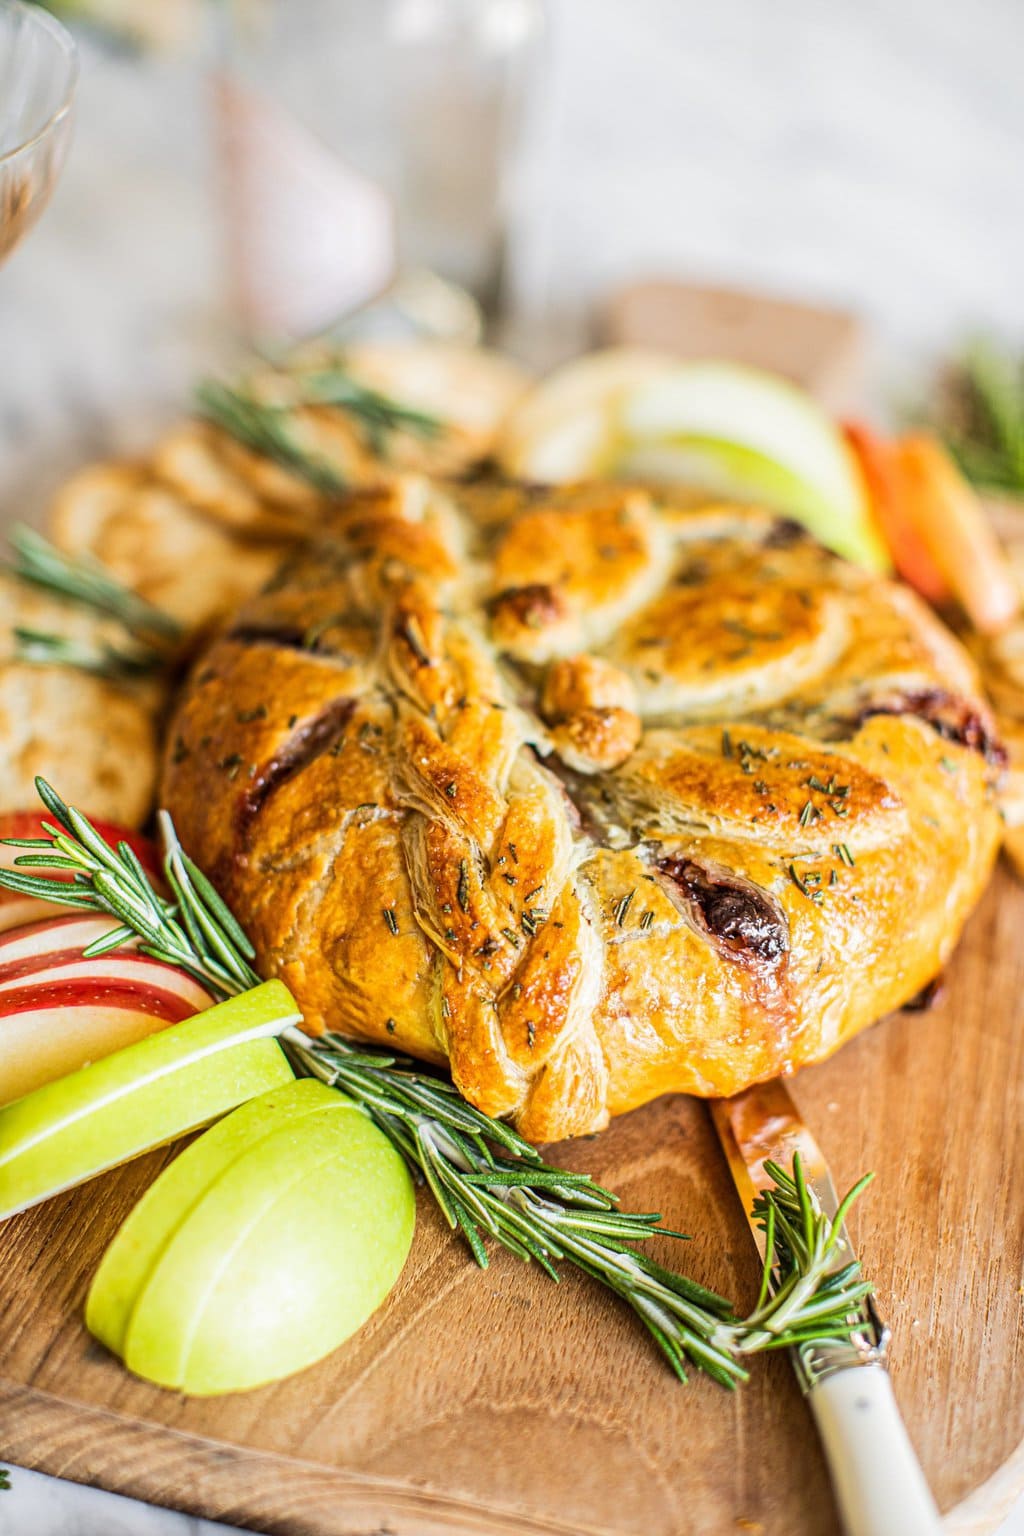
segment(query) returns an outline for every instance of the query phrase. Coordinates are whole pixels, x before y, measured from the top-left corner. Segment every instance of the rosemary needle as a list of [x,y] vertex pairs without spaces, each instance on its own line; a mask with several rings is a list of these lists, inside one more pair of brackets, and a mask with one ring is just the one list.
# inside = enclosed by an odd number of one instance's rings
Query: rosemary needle
[[335,495],[347,489],[344,477],[328,460],[304,447],[294,428],[294,411],[309,406],[325,406],[343,410],[360,429],[373,453],[385,459],[390,435],[402,430],[433,438],[445,430],[442,421],[420,410],[408,407],[357,381],[343,367],[335,366],[318,372],[290,377],[291,395],[287,403],[268,403],[256,399],[250,394],[211,380],[199,385],[196,396],[202,414],[246,446],[289,469],[324,494]]
[[62,665],[120,682],[151,674],[165,667],[181,631],[175,619],[125,587],[92,556],[69,556],[33,530],[17,524],[9,534],[11,556],[0,564],[19,582],[50,592],[118,623],[126,632],[124,645],[103,639],[72,638],[27,626],[13,627],[14,656],[20,662],[38,665]]
[[121,649],[105,642],[91,643],[17,625],[13,630],[15,660],[36,665],[61,665],[113,680],[125,680],[149,675],[163,664],[166,658],[149,648]]
[[116,620],[131,634],[141,640],[173,642],[180,638],[181,630],[176,620],[127,588],[97,560],[87,555],[74,557],[58,549],[40,534],[23,525],[15,525],[8,534],[12,554],[4,564],[11,574],[21,581],[55,593]]
[[[737,1316],[728,1300],[654,1260],[638,1245],[657,1235],[678,1239],[683,1235],[661,1227],[659,1214],[620,1211],[617,1196],[586,1175],[550,1165],[509,1125],[484,1114],[465,1101],[447,1078],[410,1060],[331,1034],[315,1039],[292,1027],[281,1038],[296,1069],[338,1088],[360,1104],[429,1190],[448,1224],[462,1236],[480,1267],[489,1265],[488,1240],[524,1259],[535,1261],[554,1281],[569,1263],[616,1294],[636,1314],[675,1373],[685,1381],[687,1364],[732,1388],[748,1377],[744,1359],[753,1353],[849,1335],[855,1310],[870,1290],[855,1262],[834,1274],[835,1251],[843,1215],[867,1181],[854,1186],[833,1222],[815,1207],[797,1159],[792,1174],[773,1166],[774,1187],[760,1196],[756,1210],[769,1233],[759,1300],[747,1319]],[[133,938],[141,951],[184,968],[224,998],[258,983],[251,943],[211,883],[183,850],[168,813],[159,816],[169,897],[158,893],[127,843],[111,849],[81,813],[67,805],[44,780],[36,779],[38,793],[56,825],[44,824],[45,837],[7,841],[22,849],[13,869],[0,869],[0,887],[111,915],[116,925],[86,953],[100,954]]]
[[379,392],[360,383],[340,366],[303,376],[300,387],[303,403],[327,405],[345,409],[359,422],[375,452],[384,457],[386,453],[388,435],[403,429],[425,438],[437,437],[444,432],[444,425],[439,418],[421,410],[404,405]]
[[983,487],[1019,493],[1024,489],[1024,358],[1002,350],[986,339],[977,339],[951,371],[937,403],[935,425],[967,477]]
[[215,381],[206,381],[196,390],[196,399],[203,416],[247,447],[297,474],[320,492],[329,495],[337,495],[346,489],[346,481],[326,459],[305,449],[294,434],[290,411],[283,407],[261,403],[245,393]]

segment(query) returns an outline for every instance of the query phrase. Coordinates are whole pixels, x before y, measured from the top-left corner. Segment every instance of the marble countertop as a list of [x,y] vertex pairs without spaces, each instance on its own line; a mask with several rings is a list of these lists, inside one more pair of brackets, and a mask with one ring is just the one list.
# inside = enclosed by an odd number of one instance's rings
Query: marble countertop
[[[886,6],[821,5],[814,0],[716,0],[714,7],[664,0],[625,7],[614,0],[552,0],[542,94],[531,115],[519,217],[512,231],[510,292],[520,327],[540,354],[569,350],[585,340],[593,295],[628,276],[670,272],[750,284],[853,306],[869,319],[876,342],[872,374],[881,387],[901,387],[910,365],[980,326],[1024,338],[1024,197],[1021,176],[1024,112],[1018,69],[1024,49],[1024,13],[1017,0],[890,0]],[[195,378],[231,356],[202,83],[189,60],[133,61],[85,44],[76,145],[50,211],[0,274],[0,517],[38,515],[63,474],[94,456],[133,451],[179,408]],[[10,1491],[0,1491],[0,1536],[209,1536],[228,1529],[12,1468]],[[1024,1536],[1024,1503],[1002,1528],[1001,1536]]]
[[188,1516],[20,1469],[11,1469],[10,1488],[0,1492],[0,1536],[224,1536],[235,1528]]

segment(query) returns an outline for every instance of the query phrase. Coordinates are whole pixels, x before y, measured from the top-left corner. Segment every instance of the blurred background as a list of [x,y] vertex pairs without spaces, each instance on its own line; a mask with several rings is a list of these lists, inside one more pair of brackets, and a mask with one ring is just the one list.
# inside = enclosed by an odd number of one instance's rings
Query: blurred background
[[[856,381],[880,410],[913,394],[936,361],[981,329],[1014,344],[1024,335],[1023,10],[1018,0],[829,0],[715,0],[376,0],[245,0],[206,6],[199,0],[85,0],[67,7],[82,52],[75,141],[51,208],[0,273],[0,495],[37,502],[73,463],[143,443],[202,373],[234,355],[247,286],[270,303],[283,290],[280,239],[301,256],[291,279],[298,330],[386,283],[389,198],[399,203],[398,255],[470,286],[486,306],[492,331],[531,363],[549,364],[590,341],[611,290],[648,277],[743,286],[851,312],[866,322],[867,351]],[[224,107],[224,77],[251,93]]]

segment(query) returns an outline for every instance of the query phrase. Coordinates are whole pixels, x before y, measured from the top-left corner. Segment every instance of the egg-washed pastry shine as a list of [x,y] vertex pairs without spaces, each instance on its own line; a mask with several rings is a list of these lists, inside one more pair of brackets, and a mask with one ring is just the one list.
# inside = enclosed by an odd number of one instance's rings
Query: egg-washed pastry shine
[[283,977],[314,1029],[335,1028],[445,1063],[468,1099],[539,1141],[583,1133],[666,1090],[716,1096],[829,1055],[851,1035],[920,992],[946,961],[989,873],[1000,835],[993,790],[1003,759],[968,656],[912,593],[842,562],[793,526],[754,509],[687,505],[684,497],[607,484],[557,488],[439,486],[412,479],[338,503],[322,533],[249,602],[196,664],[169,731],[162,793],[186,845],[214,877],[253,939],[261,972]]

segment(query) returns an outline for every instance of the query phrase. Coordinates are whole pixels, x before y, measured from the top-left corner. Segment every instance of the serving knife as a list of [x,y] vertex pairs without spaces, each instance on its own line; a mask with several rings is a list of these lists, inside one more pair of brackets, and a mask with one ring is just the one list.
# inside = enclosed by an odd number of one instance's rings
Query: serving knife
[[[846,1536],[940,1536],[940,1517],[898,1410],[886,1362],[889,1333],[869,1297],[849,1320],[858,1324],[850,1338],[801,1345],[789,1350],[796,1375],[818,1426]],[[751,1212],[757,1195],[774,1184],[764,1165],[770,1161],[789,1169],[798,1151],[808,1188],[824,1214],[834,1218],[839,1204],[825,1159],[784,1084],[776,1080],[710,1104],[713,1121],[762,1260],[765,1255],[765,1234]],[[856,1255],[844,1224],[836,1249],[831,1273],[847,1266]]]

